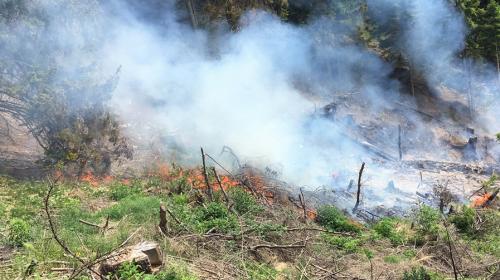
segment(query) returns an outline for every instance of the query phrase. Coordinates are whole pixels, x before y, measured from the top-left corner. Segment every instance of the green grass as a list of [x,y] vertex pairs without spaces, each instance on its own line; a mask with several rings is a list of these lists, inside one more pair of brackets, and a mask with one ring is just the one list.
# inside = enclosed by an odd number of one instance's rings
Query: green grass
[[384,262],[392,264],[397,264],[401,262],[402,260],[401,256],[395,255],[389,255],[384,257]]
[[323,226],[327,229],[332,231],[360,233],[361,232],[361,228],[352,222],[337,208],[333,206],[323,206],[318,209],[317,213],[317,217],[316,219],[319,224]]
[[268,280],[277,279],[278,273],[273,267],[269,265],[264,263],[250,262],[246,262],[242,265],[244,272],[248,275],[248,279],[263,280]]
[[[57,185],[50,199],[50,206],[56,228],[59,236],[71,250],[79,256],[92,258],[97,252],[103,253],[113,249],[139,228],[136,240],[153,240],[159,242],[164,253],[174,257],[168,259],[168,264],[158,275],[147,275],[137,271],[132,264],[124,266],[121,272],[122,278],[158,280],[193,280],[198,278],[190,270],[192,263],[187,259],[208,258],[215,262],[221,260],[234,265],[243,279],[295,279],[301,275],[303,270],[311,269],[309,262],[310,256],[328,263],[334,258],[346,256],[346,260],[364,263],[368,260],[376,265],[382,262],[397,266],[406,265],[406,261],[420,258],[417,238],[436,244],[442,241],[442,216],[434,209],[422,206],[412,218],[385,218],[367,228],[353,221],[340,210],[332,206],[325,206],[318,209],[317,226],[311,221],[305,222],[298,219],[301,214],[300,209],[275,207],[268,209],[242,188],[233,188],[228,191],[231,206],[229,210],[222,193],[216,192],[212,202],[206,196],[199,200],[199,193],[187,185],[184,176],[167,182],[156,176],[140,179],[133,179],[129,182],[114,181],[95,187],[84,183],[64,182]],[[0,272],[0,279],[19,277],[34,260],[37,264],[31,279],[58,279],[60,275],[49,271],[59,265],[53,261],[67,261],[69,266],[77,266],[76,261],[68,257],[52,237],[43,208],[43,202],[48,186],[45,182],[14,180],[0,175],[0,246],[16,247],[8,270]],[[449,217],[449,221],[459,231],[461,239],[480,256],[499,256],[500,232],[500,219],[498,211],[485,209],[478,211],[465,208]],[[258,244],[297,244],[312,236],[306,249],[261,249],[251,254],[245,247]],[[175,217],[167,216],[169,233],[166,239],[157,230],[160,203],[168,208]],[[319,224],[329,231],[348,233],[344,235],[315,231],[286,230],[290,228],[317,228]],[[94,227],[83,224],[82,220],[102,226],[108,217],[111,228],[104,234]],[[470,230],[474,221],[472,217],[480,213],[484,222],[481,229]],[[407,279],[420,279],[422,273],[418,270],[407,270]],[[208,233],[230,238],[226,240],[216,238],[204,239],[203,234]],[[277,262],[286,263],[285,271],[278,271],[273,267]],[[441,279],[431,272],[425,271],[433,279]],[[381,259],[373,256],[386,256]],[[394,246],[388,246],[388,240]]]

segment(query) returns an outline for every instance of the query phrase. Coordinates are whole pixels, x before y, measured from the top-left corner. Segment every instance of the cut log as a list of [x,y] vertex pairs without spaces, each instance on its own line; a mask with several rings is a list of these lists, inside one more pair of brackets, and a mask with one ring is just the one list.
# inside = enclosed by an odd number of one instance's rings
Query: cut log
[[102,262],[99,266],[99,273],[106,275],[115,273],[123,263],[133,263],[137,265],[140,271],[147,273],[157,272],[163,263],[163,258],[158,243],[146,241],[141,243],[123,248],[112,257]]

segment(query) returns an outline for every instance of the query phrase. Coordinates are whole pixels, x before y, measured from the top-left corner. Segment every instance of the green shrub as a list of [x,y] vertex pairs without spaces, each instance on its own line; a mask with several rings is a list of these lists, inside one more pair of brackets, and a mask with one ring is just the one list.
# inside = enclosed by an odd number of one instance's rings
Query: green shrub
[[437,210],[429,206],[423,205],[419,210],[417,214],[416,221],[418,228],[419,232],[425,235],[429,235],[433,237],[437,236],[439,229],[440,214]]
[[118,278],[118,279],[129,280],[140,280],[144,279],[144,272],[140,271],[140,267],[136,264],[132,262],[126,262],[122,264],[121,264],[116,274]]
[[430,274],[422,267],[418,267],[420,268],[412,268],[411,271],[405,271],[403,276],[403,280],[430,280],[432,279]]
[[213,230],[217,232],[228,232],[236,229],[237,221],[235,217],[229,213],[227,209],[224,204],[213,202],[206,206],[206,208],[201,207],[197,209],[197,213],[196,217],[198,224],[197,229],[202,232],[206,232],[209,230]]
[[234,208],[238,214],[242,215],[247,214],[256,214],[260,212],[264,209],[261,205],[259,205],[253,196],[245,191],[241,188],[237,187],[232,187],[229,191],[228,195],[234,203]]
[[398,222],[396,219],[392,218],[383,218],[374,225],[373,229],[379,234],[384,237],[389,239],[394,245],[400,245],[404,243],[405,241],[405,237],[403,233],[397,231],[397,226]]
[[119,183],[114,185],[110,188],[110,198],[115,201],[118,201],[130,196],[134,195],[139,194],[141,193],[141,189],[139,187],[135,186],[130,186]]
[[469,234],[474,232],[474,225],[476,214],[475,209],[464,206],[463,210],[460,212],[453,214],[450,218],[450,222],[455,225],[455,226],[459,232],[464,233],[469,233]]
[[360,227],[351,222],[340,210],[333,206],[323,206],[318,209],[316,220],[319,224],[331,231],[350,232],[360,233]]
[[335,236],[324,234],[323,239],[329,244],[334,246],[339,249],[349,253],[353,253],[358,252],[361,245],[362,245],[362,241],[360,239],[352,237],[346,236]]
[[408,249],[404,251],[403,250],[403,255],[408,259],[412,259],[416,257],[417,253],[418,252],[414,249]]
[[178,178],[171,181],[167,182],[167,188],[170,193],[178,194],[187,193],[191,190],[191,186],[188,181],[186,176],[185,178],[184,176],[179,178]]
[[272,235],[276,236],[280,236],[284,233],[286,228],[283,225],[275,223],[263,223],[259,222],[247,221],[247,224],[249,224],[251,229],[257,234],[261,236],[268,236]]
[[8,239],[9,243],[15,246],[21,246],[26,242],[30,240],[31,236],[31,228],[28,222],[18,218],[14,218],[10,220],[9,227]]

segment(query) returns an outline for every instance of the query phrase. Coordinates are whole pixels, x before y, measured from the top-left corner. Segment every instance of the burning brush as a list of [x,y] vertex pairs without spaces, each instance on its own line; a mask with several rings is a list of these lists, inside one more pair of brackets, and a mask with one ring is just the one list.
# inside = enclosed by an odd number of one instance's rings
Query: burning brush
[[487,192],[483,195],[478,197],[473,200],[471,205],[474,207],[479,208],[483,208],[491,206],[494,202],[495,199],[500,191],[500,188],[492,192]]

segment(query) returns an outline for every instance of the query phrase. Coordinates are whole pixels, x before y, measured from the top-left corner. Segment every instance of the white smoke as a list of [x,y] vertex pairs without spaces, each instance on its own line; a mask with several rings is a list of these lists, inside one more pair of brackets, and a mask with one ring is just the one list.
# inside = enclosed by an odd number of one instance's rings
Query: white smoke
[[[377,182],[389,182],[391,175],[382,172],[364,149],[345,136],[344,129],[350,125],[341,121],[334,122],[315,116],[318,108],[345,93],[353,94],[357,102],[365,104],[364,118],[369,120],[392,106],[400,97],[398,81],[390,78],[392,66],[370,50],[349,39],[355,31],[323,17],[300,27],[288,24],[267,13],[253,11],[245,16],[242,29],[235,33],[222,24],[217,31],[194,30],[189,26],[179,23],[174,6],[166,4],[161,27],[153,26],[136,16],[127,6],[115,1],[96,22],[87,19],[80,29],[81,37],[66,34],[58,28],[65,24],[78,25],[82,22],[68,23],[66,17],[54,17],[51,27],[62,49],[67,43],[72,51],[61,58],[71,60],[73,65],[86,61],[86,50],[98,58],[104,73],[112,73],[121,65],[120,81],[113,95],[113,107],[124,121],[130,124],[129,131],[140,135],[145,143],[160,134],[166,140],[164,145],[176,151],[182,162],[199,164],[199,147],[204,147],[209,154],[218,155],[223,146],[228,146],[245,161],[261,166],[282,166],[283,178],[296,184],[311,186],[334,184],[332,174],[345,174],[344,179],[334,183],[344,187],[355,175],[362,161],[368,161],[366,176]],[[446,0],[421,0],[409,2],[401,0],[368,0],[368,8],[376,12],[372,18],[382,23],[392,15],[394,4],[398,4],[401,14],[412,14],[411,19],[400,19],[402,32],[399,46],[426,76],[431,86],[445,85],[463,92],[465,88],[465,75],[458,54],[463,49],[466,30],[462,17]],[[483,69],[478,75],[473,76],[480,97],[489,96],[498,101],[494,71]],[[500,129],[497,106],[480,112],[479,118],[489,119],[488,130]],[[397,139],[388,138],[384,140],[387,146],[395,146]],[[43,8],[51,11],[50,5]],[[418,123],[418,117],[411,117]]]

